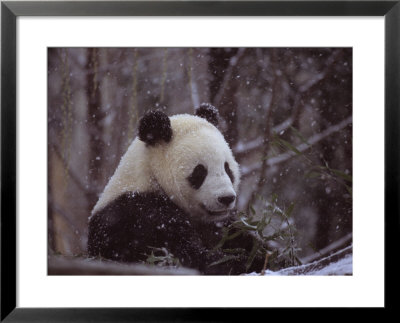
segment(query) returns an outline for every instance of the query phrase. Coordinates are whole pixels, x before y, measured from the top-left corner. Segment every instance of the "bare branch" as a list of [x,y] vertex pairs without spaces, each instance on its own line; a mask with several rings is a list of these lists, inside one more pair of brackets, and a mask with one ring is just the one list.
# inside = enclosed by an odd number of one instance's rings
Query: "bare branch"
[[[333,134],[334,133],[339,131],[343,129],[347,126],[352,123],[352,115],[339,123],[330,127],[319,133],[311,137],[307,140],[307,144],[303,143],[297,146],[296,149],[301,152],[303,152],[307,150],[320,141]],[[295,152],[289,151],[276,156],[271,158],[267,160],[267,164],[269,167],[274,166],[281,163],[286,161],[298,155]],[[257,171],[261,168],[261,164],[257,163],[249,167],[242,167],[242,178],[252,174],[253,172]]]
[[[289,267],[278,271],[279,275],[283,276],[300,275],[327,275],[327,273],[322,274],[320,273],[322,270],[327,271],[331,274],[336,274],[337,270],[332,271],[328,269],[329,265],[337,262],[341,260],[347,259],[346,263],[347,262],[352,262],[352,255],[353,245],[351,244],[344,248],[329,255],[323,258],[307,264],[299,266],[293,267]],[[343,274],[352,274],[352,270],[346,268],[344,269],[345,273]],[[266,275],[273,273],[273,272],[266,271]],[[349,267],[352,268],[351,264]]]
[[306,257],[302,258],[301,257],[301,262],[304,264],[310,263],[318,260],[324,257],[328,256],[339,249],[343,248],[348,245],[351,244],[353,238],[352,233],[348,233],[347,235],[335,241],[334,242],[315,253]]
[[[246,154],[250,153],[259,149],[262,148],[264,139],[261,137],[257,137],[257,138],[250,141],[244,143],[242,142],[238,142],[237,144],[233,149],[235,156],[239,158]],[[277,125],[272,128],[272,133],[279,133],[286,130],[293,124],[294,120],[294,116],[292,114],[291,116],[281,123]]]
[[327,60],[327,62],[326,66],[324,70],[313,77],[310,78],[306,83],[299,87],[299,91],[302,93],[308,92],[310,90],[316,85],[318,84],[318,82],[325,78],[330,71],[334,64],[333,64],[342,53],[342,49],[338,49],[333,53],[330,56]]
[[[300,87],[295,97],[293,106],[293,110],[290,116],[280,124],[276,125],[272,128],[272,133],[279,133],[286,130],[294,123],[298,116],[300,109],[301,103],[309,92],[313,90],[315,86],[329,74],[330,70],[334,65],[334,63],[342,52],[340,49],[334,52],[327,60],[327,63],[325,69],[312,78]],[[239,142],[233,149],[233,151],[237,158],[239,158],[246,154],[259,150],[263,145],[263,139],[259,137],[246,143]]]
[[255,139],[244,143],[240,141],[239,141],[233,149],[233,151],[236,156],[239,155],[248,153],[251,151],[261,148],[263,142],[263,138],[262,137],[258,137]]
[[295,119],[295,114],[297,113],[291,113],[293,114],[281,123],[273,127],[272,131],[274,132],[272,133],[280,133],[283,131],[287,130],[293,123]]
[[[338,124],[332,126],[326,129],[322,132],[315,135],[311,137],[307,140],[307,144],[305,143],[300,144],[296,148],[298,151],[303,152],[307,150],[318,142],[324,139],[334,133],[343,129],[348,125],[352,123],[352,115],[342,121]],[[278,156],[270,158],[267,162],[269,166],[273,166],[277,164],[285,161],[296,155],[294,152],[290,151],[282,154]]]

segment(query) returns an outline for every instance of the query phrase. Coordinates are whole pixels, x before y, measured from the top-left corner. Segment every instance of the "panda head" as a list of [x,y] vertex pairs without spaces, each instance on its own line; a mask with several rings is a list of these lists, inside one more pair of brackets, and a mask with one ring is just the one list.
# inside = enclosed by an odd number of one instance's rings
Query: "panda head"
[[202,104],[196,111],[196,116],[184,114],[169,117],[161,111],[152,111],[145,114],[139,122],[139,139],[145,143],[148,156],[148,161],[152,178],[167,196],[190,215],[204,221],[217,221],[227,217],[236,204],[237,193],[239,182],[239,168],[226,141],[216,126],[218,122],[218,111],[212,106],[208,104]]

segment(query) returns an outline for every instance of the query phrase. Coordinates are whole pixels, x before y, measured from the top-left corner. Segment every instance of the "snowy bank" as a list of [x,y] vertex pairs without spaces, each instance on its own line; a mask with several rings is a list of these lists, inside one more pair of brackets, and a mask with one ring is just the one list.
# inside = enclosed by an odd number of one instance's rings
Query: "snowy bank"
[[[328,256],[307,264],[287,268],[277,271],[266,270],[265,275],[287,276],[294,275],[352,275],[353,271],[353,266],[352,245],[351,245],[332,254]],[[259,275],[261,274],[253,272],[247,275]]]

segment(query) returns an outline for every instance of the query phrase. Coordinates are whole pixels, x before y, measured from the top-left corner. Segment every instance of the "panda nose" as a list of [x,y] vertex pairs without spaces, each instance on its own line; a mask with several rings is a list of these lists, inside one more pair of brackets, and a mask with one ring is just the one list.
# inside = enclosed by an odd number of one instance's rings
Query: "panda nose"
[[235,200],[235,196],[233,195],[228,195],[230,196],[226,196],[218,197],[218,201],[222,204],[226,206],[228,206]]

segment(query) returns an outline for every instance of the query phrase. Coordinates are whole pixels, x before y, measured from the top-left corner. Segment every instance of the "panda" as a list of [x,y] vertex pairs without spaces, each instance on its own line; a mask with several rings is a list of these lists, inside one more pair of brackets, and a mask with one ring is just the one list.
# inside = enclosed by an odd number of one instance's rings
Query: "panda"
[[[234,260],[221,262],[220,260],[229,255],[216,246],[222,237],[224,228],[234,221],[234,211],[240,179],[239,166],[221,132],[217,129],[218,121],[218,110],[210,104],[201,104],[194,115],[182,114],[169,117],[160,110],[147,112],[139,121],[138,136],[131,144],[93,209],[89,219],[88,246],[88,254],[92,257],[101,257],[121,262],[136,263],[145,262],[149,254],[154,250],[166,250],[177,259],[182,266],[198,270],[202,274],[217,275],[240,274],[245,272],[246,257],[230,257]],[[232,240],[230,248],[239,247],[250,251],[254,242],[254,237],[241,234],[241,238]],[[263,259],[255,260],[251,271],[262,269]]]

